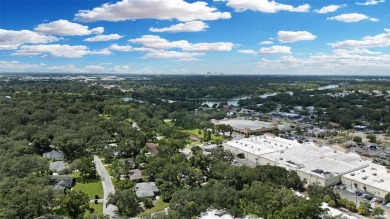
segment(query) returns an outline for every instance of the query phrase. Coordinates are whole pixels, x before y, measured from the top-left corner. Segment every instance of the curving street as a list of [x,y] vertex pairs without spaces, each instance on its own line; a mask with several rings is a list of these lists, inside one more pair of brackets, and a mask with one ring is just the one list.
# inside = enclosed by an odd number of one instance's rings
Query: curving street
[[95,154],[94,158],[94,162],[96,167],[96,169],[101,179],[104,192],[103,205],[103,215],[107,215],[111,218],[115,218],[117,217],[116,213],[117,209],[115,205],[110,205],[106,206],[108,199],[109,194],[115,192],[111,177],[107,171],[99,157],[98,158]]

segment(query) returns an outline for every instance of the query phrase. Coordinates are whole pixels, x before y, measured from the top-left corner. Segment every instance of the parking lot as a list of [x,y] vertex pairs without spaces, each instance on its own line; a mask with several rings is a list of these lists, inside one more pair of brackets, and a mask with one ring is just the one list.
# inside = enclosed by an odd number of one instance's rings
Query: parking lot
[[[357,196],[356,196],[354,192],[343,189],[337,188],[335,186],[334,191],[339,193],[341,197],[341,198],[345,198],[349,200],[349,201],[353,201],[357,206],[358,207],[361,201],[367,201],[371,203],[370,201],[363,198],[363,195]],[[390,208],[376,203],[372,203],[371,206],[373,208],[377,206],[382,207],[385,211],[385,213],[382,218],[390,219]]]

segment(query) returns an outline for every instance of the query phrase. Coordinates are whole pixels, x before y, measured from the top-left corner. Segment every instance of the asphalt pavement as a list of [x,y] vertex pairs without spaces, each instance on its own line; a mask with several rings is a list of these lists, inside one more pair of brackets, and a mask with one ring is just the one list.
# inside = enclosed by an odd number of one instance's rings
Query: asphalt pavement
[[103,215],[107,215],[111,218],[117,218],[117,213],[116,215],[117,210],[116,206],[112,205],[111,204],[107,206],[108,198],[109,194],[115,192],[111,177],[104,166],[101,160],[95,155],[94,158],[96,169],[101,179],[104,192],[103,205]]

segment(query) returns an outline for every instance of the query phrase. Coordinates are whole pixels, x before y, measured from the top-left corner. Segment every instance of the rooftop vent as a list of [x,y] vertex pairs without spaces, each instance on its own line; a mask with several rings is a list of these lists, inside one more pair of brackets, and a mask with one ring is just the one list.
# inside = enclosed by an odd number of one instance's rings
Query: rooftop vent
[[373,176],[376,176],[378,174],[376,173],[372,173]]
[[349,174],[352,176],[353,176],[356,174],[354,173]]
[[365,180],[369,177],[366,176],[361,178],[363,179],[364,180]]

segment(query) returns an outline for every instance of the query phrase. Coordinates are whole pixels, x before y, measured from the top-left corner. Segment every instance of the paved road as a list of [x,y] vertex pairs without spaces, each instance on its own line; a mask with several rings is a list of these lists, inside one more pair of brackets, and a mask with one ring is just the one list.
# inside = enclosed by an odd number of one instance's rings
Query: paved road
[[96,168],[97,171],[101,178],[104,192],[103,207],[103,215],[107,215],[111,218],[115,218],[117,217],[116,213],[117,209],[115,205],[110,205],[106,206],[106,204],[108,200],[108,195],[115,192],[111,177],[104,166],[101,160],[96,156],[94,156],[94,160]]

